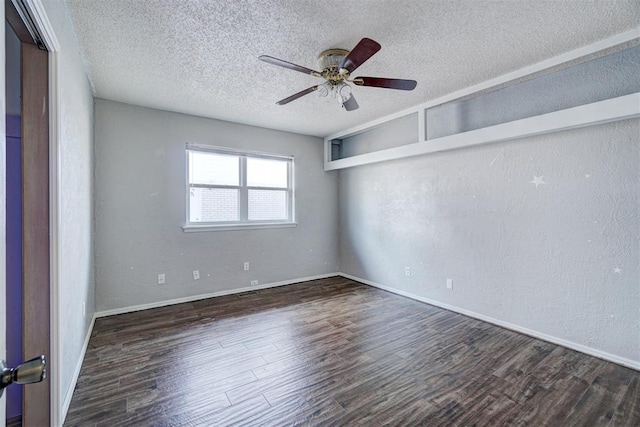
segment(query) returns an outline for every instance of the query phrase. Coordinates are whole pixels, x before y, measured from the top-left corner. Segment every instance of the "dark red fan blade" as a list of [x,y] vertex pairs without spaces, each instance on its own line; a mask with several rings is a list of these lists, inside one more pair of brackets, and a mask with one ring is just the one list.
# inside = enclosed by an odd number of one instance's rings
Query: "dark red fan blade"
[[279,66],[307,74],[313,75],[314,73],[318,74],[318,72],[305,67],[301,66],[282,60],[265,55],[261,55],[258,59],[262,61],[266,62],[270,64]]
[[299,98],[312,92],[316,90],[318,86],[313,86],[295,94],[288,97],[277,102],[276,104],[279,105],[284,105]]
[[393,89],[404,90],[408,91],[412,90],[417,86],[417,82],[413,80],[395,79],[384,78],[370,77],[358,77],[353,80],[354,84],[361,86],[367,86]]
[[359,108],[359,106],[353,95],[351,95],[349,99],[342,104],[346,111],[351,111],[355,110]]
[[381,49],[381,45],[374,41],[368,38],[363,38],[345,58],[340,65],[340,69],[347,69],[351,73]]

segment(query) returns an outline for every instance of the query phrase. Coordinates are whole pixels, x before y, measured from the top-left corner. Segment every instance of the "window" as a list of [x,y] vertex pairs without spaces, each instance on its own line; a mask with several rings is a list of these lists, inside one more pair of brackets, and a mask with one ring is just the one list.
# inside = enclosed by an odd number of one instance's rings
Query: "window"
[[187,212],[187,224],[185,228],[241,227],[294,224],[293,157],[248,152],[187,144],[188,193]]

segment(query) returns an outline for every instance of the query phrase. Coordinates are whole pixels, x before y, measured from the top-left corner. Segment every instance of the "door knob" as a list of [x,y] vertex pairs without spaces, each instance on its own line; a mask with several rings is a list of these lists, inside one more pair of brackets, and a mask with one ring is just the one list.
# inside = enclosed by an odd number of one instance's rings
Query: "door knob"
[[39,356],[19,365],[15,368],[8,368],[4,360],[0,360],[0,397],[2,396],[4,388],[13,383],[22,384],[29,384],[43,381],[46,377],[46,359],[44,355]]

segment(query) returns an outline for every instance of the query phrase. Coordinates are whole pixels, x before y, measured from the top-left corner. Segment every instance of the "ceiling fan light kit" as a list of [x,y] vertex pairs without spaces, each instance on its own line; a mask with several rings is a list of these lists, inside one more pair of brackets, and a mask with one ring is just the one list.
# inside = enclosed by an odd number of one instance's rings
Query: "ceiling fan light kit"
[[310,93],[317,91],[320,97],[327,97],[331,94],[342,106],[347,111],[353,111],[359,107],[352,92],[351,83],[356,85],[412,91],[418,83],[414,80],[394,79],[374,77],[358,77],[350,79],[351,73],[381,49],[381,45],[373,40],[364,37],[352,51],[335,48],[322,51],[318,57],[318,64],[322,71],[317,71],[282,60],[265,55],[260,56],[259,59],[265,62],[321,78],[325,79],[324,83],[306,89],[277,102],[277,105],[284,105]]
[[334,48],[322,52],[318,57],[318,65],[323,71],[318,73],[317,77],[325,78],[326,81],[318,86],[318,93],[320,97],[328,97],[329,95],[333,98],[348,111],[355,109],[353,102],[346,104],[352,98],[352,93],[350,85],[346,82],[346,78],[339,73],[340,67],[345,58],[349,54],[349,50]]

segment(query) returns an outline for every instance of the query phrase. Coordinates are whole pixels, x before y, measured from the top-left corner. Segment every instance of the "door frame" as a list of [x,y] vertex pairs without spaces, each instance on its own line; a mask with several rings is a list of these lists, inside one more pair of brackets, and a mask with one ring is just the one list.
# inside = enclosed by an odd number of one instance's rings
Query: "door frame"
[[[60,45],[54,31],[41,0],[20,0],[29,15],[32,24],[37,30],[48,52],[49,154],[49,229],[50,235],[49,246],[50,275],[49,279],[50,301],[50,337],[47,374],[50,382],[50,418],[51,424],[56,426],[61,424],[63,415],[67,410],[63,406],[60,371],[62,355],[60,329],[59,266],[60,197],[59,192],[60,173],[59,169],[60,157],[59,143],[60,139],[59,106],[59,59]],[[1,109],[3,113],[0,119],[0,131],[5,139],[5,113],[3,105]],[[1,416],[0,424],[4,424],[4,405],[2,405]],[[6,171],[2,168],[2,181],[6,183]],[[2,259],[0,272],[4,275],[4,261]],[[0,15],[5,23],[4,7]],[[3,60],[5,55],[3,42],[1,50]],[[3,219],[2,228],[7,227]],[[4,238],[0,244],[4,249]],[[3,69],[3,88],[5,78]],[[4,159],[4,152],[0,157]]]
[[62,424],[62,417],[66,410],[62,410],[62,388],[60,371],[62,356],[60,328],[59,273],[59,255],[60,203],[59,191],[60,173],[59,169],[60,157],[59,145],[60,137],[59,114],[59,57],[60,45],[43,6],[40,0],[22,0],[32,19],[43,41],[48,52],[49,110],[49,219],[50,241],[50,367],[48,372],[51,383],[50,417],[52,425],[57,426]]

